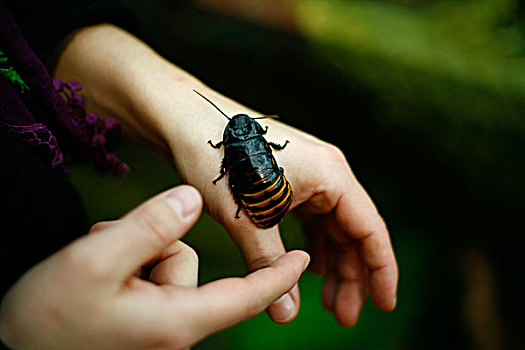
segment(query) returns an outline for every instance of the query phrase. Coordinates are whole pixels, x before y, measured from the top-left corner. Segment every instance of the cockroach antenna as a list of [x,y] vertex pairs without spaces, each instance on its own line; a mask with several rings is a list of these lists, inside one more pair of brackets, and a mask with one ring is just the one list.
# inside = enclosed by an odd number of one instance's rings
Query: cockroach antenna
[[267,115],[265,116],[253,118],[251,118],[255,120],[260,119],[266,119],[270,118],[273,119],[277,119],[280,117],[277,115]]
[[197,91],[193,89],[194,92],[196,93],[208,102],[214,107],[223,115],[229,120],[231,120],[231,118],[226,115],[222,110],[207,98],[203,95]]

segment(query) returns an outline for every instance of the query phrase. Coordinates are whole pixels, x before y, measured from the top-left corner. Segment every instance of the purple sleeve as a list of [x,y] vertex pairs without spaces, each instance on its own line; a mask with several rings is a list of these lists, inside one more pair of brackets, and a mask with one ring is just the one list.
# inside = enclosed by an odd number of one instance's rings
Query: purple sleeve
[[141,23],[134,11],[119,0],[56,0],[52,1],[30,0],[0,0],[14,19],[30,46],[42,62],[49,68],[53,66],[53,60],[60,48],[59,43],[75,30],[87,26],[102,23],[112,23],[132,33],[144,40],[144,31]]

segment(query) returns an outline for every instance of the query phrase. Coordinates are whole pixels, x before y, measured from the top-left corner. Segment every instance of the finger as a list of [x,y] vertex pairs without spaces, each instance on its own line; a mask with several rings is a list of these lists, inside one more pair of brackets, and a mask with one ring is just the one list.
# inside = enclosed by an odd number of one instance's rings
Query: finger
[[325,242],[324,260],[326,263],[325,279],[321,293],[322,301],[324,308],[328,311],[332,313],[334,312],[335,301],[336,291],[337,293],[338,276],[336,262],[336,258],[334,252],[335,248],[333,243],[327,238]]
[[[286,252],[280,236],[279,230],[277,226],[264,230],[256,228],[254,224],[250,222],[241,226],[239,223],[233,222],[228,231],[239,248],[242,254],[249,271],[255,271],[269,266],[278,258]],[[268,314],[272,320],[278,323],[287,323],[292,321],[296,316],[298,312],[300,304],[300,297],[298,287],[291,289],[289,293],[276,301],[268,308]]]
[[118,220],[112,220],[110,221],[104,221],[95,223],[90,229],[88,233],[90,234],[93,233],[102,231],[111,227],[118,223]]
[[[328,283],[326,294],[329,290],[333,293],[331,301],[332,310],[340,325],[347,327],[352,327],[356,323],[367,296],[367,289],[366,272],[358,251],[359,248],[355,240],[351,239],[342,229],[340,225],[336,222],[332,215],[325,216],[325,229],[329,234],[330,239],[326,238],[328,242],[326,255],[330,257],[331,273],[336,276],[337,281],[335,288]],[[333,284],[333,276],[329,281]]]
[[322,276],[325,272],[325,260],[324,256],[325,252],[325,235],[320,232],[324,231],[320,226],[320,220],[312,220],[307,224],[303,225],[303,231],[307,237],[308,247],[308,251],[311,257],[310,269],[314,274],[318,276]]
[[335,217],[340,227],[352,238],[358,241],[360,255],[365,266],[368,271],[368,286],[371,297],[375,304],[382,310],[389,311],[395,307],[398,274],[397,265],[390,241],[388,232],[384,223],[367,194],[359,184],[353,184],[352,196],[348,194],[341,197],[335,210]]
[[192,248],[181,241],[177,241],[162,253],[163,255],[160,260],[151,271],[149,278],[152,282],[161,285],[174,285],[192,287],[196,287],[198,283],[198,256]]
[[194,311],[194,321],[202,331],[201,337],[207,335],[258,315],[274,301],[290,290],[298,281],[301,274],[306,268],[310,257],[303,251],[292,251],[282,256],[276,260],[268,267],[260,269],[242,278],[228,278],[209,283],[199,288],[195,299],[188,303],[188,309],[198,305]]
[[348,244],[341,247],[337,255],[337,269],[338,283],[336,292],[334,296],[334,314],[339,324],[346,327],[353,327],[357,322],[359,315],[367,296],[366,274],[360,259],[357,247],[351,244]]
[[338,281],[336,273],[332,271],[328,271],[326,275],[321,292],[321,297],[323,306],[328,312],[333,313],[334,311],[335,297],[337,289],[337,285]]
[[78,242],[72,254],[82,257],[98,271],[97,275],[103,274],[112,280],[118,276],[123,282],[141,266],[157,257],[169,246],[185,234],[197,219],[202,207],[202,200],[197,190],[190,186],[182,185],[156,196],[132,211],[123,218],[115,225],[105,230],[103,234],[88,235],[82,240]]

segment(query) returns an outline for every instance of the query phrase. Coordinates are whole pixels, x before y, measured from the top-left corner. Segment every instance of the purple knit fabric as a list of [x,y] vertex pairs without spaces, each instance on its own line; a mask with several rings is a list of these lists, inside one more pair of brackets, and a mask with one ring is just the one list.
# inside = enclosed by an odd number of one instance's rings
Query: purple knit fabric
[[0,127],[16,135],[23,141],[38,148],[50,158],[50,165],[54,168],[60,168],[67,172],[64,153],[80,153],[92,158],[99,169],[120,176],[129,171],[129,167],[106,149],[106,133],[118,127],[118,121],[114,118],[101,118],[87,110],[84,99],[77,93],[82,87],[78,82],[63,82],[50,76],[45,67],[28,45],[21,32],[5,9],[0,3],[0,49],[8,59],[8,65],[14,68],[30,89],[23,92],[8,80],[0,76]]

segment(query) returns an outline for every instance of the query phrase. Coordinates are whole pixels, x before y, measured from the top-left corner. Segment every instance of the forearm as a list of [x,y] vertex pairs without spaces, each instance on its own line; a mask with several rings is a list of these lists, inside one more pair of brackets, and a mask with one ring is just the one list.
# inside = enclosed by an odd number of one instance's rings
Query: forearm
[[134,140],[151,146],[164,153],[169,153],[168,143],[176,137],[171,131],[185,114],[192,111],[185,97],[195,88],[206,89],[197,79],[168,62],[146,45],[127,32],[108,24],[104,24],[80,29],[70,37],[59,59],[54,77],[64,80],[78,80],[84,87],[82,93],[87,100],[89,109],[103,117],[108,116],[115,116],[121,121],[124,135]]
[[157,75],[171,72],[166,68],[170,65],[148,47],[131,35],[111,25],[103,24],[95,26],[84,28],[71,35],[59,59],[55,72],[55,77],[64,80],[78,80],[84,87],[82,93],[87,100],[89,109],[103,117],[110,116],[117,117],[122,123],[122,127],[125,135],[161,150],[165,148],[154,125],[149,125],[148,115],[140,112],[147,104],[149,89],[145,86],[153,81]]

